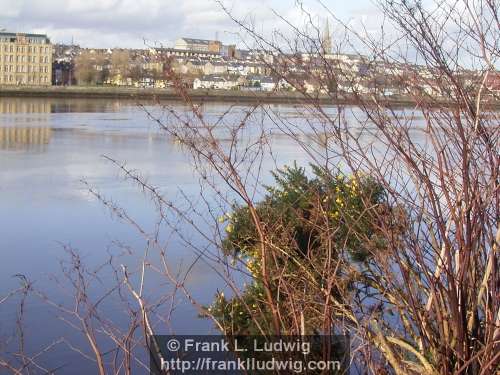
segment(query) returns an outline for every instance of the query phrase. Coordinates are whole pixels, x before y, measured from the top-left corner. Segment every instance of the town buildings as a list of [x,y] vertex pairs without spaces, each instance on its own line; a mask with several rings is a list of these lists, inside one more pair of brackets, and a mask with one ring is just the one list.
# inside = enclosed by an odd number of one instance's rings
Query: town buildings
[[[393,96],[398,95],[425,95],[435,97],[449,97],[453,94],[443,82],[443,78],[431,68],[418,65],[381,61],[374,57],[333,51],[329,26],[326,22],[324,31],[310,50],[287,53],[273,53],[263,50],[239,50],[233,45],[225,45],[217,40],[181,38],[176,41],[174,48],[149,48],[139,49],[117,48],[112,49],[82,48],[76,45],[52,45],[48,37],[42,34],[33,34],[0,32],[0,85],[97,85],[151,88],[165,88],[180,84],[184,87],[199,89],[216,89],[258,91],[297,91],[320,94]],[[456,71],[457,79],[463,80],[471,91],[483,84],[487,95],[498,95],[500,91],[500,73],[491,70],[485,77],[483,71]]]
[[52,62],[53,48],[48,36],[41,34],[30,34],[18,33],[0,32],[0,84],[9,85],[51,85],[52,77]]
[[220,41],[188,38],[181,38],[176,40],[175,45],[175,49],[181,50],[200,51],[211,52],[219,54],[222,48],[222,44]]

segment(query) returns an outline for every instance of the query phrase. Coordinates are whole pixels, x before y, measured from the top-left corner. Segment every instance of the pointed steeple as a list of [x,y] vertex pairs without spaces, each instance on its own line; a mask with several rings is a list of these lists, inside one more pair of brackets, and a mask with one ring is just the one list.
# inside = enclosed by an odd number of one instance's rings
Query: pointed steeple
[[325,24],[325,26],[321,40],[322,53],[325,54],[331,54],[332,48],[332,43],[330,31],[328,18],[327,17]]

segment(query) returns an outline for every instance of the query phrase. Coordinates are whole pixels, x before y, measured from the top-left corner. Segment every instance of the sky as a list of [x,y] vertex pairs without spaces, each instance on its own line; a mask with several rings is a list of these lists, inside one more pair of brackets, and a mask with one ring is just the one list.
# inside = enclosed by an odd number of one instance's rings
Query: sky
[[[0,0],[0,29],[15,32],[27,32],[48,34],[53,43],[75,43],[85,47],[107,48],[120,47],[141,48],[154,45],[171,46],[177,38],[186,37],[214,39],[217,35],[222,42],[241,44],[241,31],[215,0]],[[287,29],[273,12],[277,12],[288,21],[298,25],[304,22],[304,17],[294,0],[222,0],[224,5],[236,18],[251,22],[261,32],[269,34],[274,29]],[[331,12],[344,21],[354,24],[363,22],[371,27],[377,27],[373,23],[377,18],[378,12],[370,0],[325,0],[324,4]],[[304,6],[312,15],[316,23],[323,24],[327,13],[319,1],[305,1]]]

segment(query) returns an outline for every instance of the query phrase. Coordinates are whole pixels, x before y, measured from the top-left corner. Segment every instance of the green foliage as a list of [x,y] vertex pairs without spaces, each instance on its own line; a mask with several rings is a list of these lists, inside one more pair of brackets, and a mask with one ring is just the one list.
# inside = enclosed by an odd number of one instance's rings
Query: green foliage
[[[272,261],[268,262],[268,272],[272,280],[285,277],[290,288],[296,290],[309,290],[311,284],[322,285],[324,276],[319,272],[327,257],[343,258],[348,262],[362,264],[369,261],[374,252],[384,250],[385,242],[382,234],[377,232],[381,212],[386,209],[384,188],[369,177],[360,175],[349,177],[341,174],[333,175],[316,166],[312,166],[312,177],[308,177],[305,170],[295,164],[291,167],[285,167],[273,173],[275,185],[266,187],[268,193],[255,207],[261,230],[265,233],[266,241],[264,248],[266,252],[273,252]],[[253,278],[253,283],[245,289],[244,294],[229,300],[219,294],[210,308],[210,312],[229,334],[259,334],[257,323],[265,332],[270,330],[270,314],[267,310],[261,273],[262,249],[256,225],[247,206],[233,207],[233,212],[221,218],[220,223],[226,223],[227,235],[222,244],[225,254],[243,261]],[[344,300],[354,287],[354,277],[346,273],[344,282],[332,292],[335,300]],[[313,312],[305,311],[309,317],[307,324],[309,332],[317,330],[320,323],[315,321]],[[314,306],[316,296],[305,293],[301,298],[301,304]],[[299,275],[308,275],[308,277],[296,277]],[[344,271],[338,270],[339,276]]]
[[[312,166],[314,178],[308,178],[304,169],[295,165],[290,168],[286,167],[273,173],[276,185],[272,187],[267,187],[268,192],[264,200],[256,206],[258,215],[268,235],[277,240],[280,246],[306,255],[321,247],[325,239],[333,239],[324,235],[325,228],[335,232],[333,236],[339,250],[345,249],[355,262],[368,259],[370,248],[365,247],[367,238],[372,238],[376,231],[373,222],[374,216],[366,207],[375,207],[384,201],[384,189],[372,179],[368,177],[349,178],[343,175],[332,176],[316,166]],[[223,243],[223,248],[227,255],[242,255],[255,256],[255,250],[258,243],[258,237],[255,224],[247,207],[235,207],[233,213],[229,215],[228,234]]]

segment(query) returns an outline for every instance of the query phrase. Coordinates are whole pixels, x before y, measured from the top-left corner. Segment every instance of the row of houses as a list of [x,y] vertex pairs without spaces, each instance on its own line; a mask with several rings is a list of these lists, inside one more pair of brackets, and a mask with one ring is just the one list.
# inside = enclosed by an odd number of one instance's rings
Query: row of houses
[[271,70],[269,66],[264,63],[257,61],[249,62],[235,59],[229,60],[220,59],[216,60],[189,59],[187,60],[174,60],[171,64],[175,72],[182,74],[207,75],[225,75],[225,74],[241,76],[253,75],[257,74],[264,75],[268,74]]
[[266,91],[270,92],[282,88],[286,81],[280,81],[269,76],[251,75],[246,76],[226,75],[218,75],[212,74],[210,75],[205,75],[199,78],[196,78],[193,82],[193,89],[207,89],[230,90],[234,90],[239,89],[243,90]]
[[[452,95],[446,88],[437,73],[428,68],[403,64],[392,64],[376,61],[370,61],[365,57],[357,55],[328,55],[326,63],[315,56],[274,56],[274,64],[269,64],[255,56],[243,60],[212,55],[191,57],[177,57],[166,55],[164,50],[149,49],[145,50],[103,50],[81,49],[79,53],[69,52],[54,64],[54,82],[58,84],[70,80],[78,75],[78,63],[74,75],[67,71],[72,67],[70,61],[81,61],[83,56],[91,57],[93,70],[100,73],[100,83],[108,85],[165,88],[170,86],[169,75],[172,71],[182,76],[185,86],[197,89],[259,90],[264,91],[286,90],[290,91],[299,90],[309,93],[326,93],[337,92],[341,93],[376,94],[388,96],[416,93],[438,97]],[[457,76],[473,90],[478,80],[478,72],[458,72]],[[493,92],[499,92],[498,78],[500,74],[492,73],[485,82],[488,89]],[[283,79],[274,79],[270,77],[280,77]]]
[[[198,89],[259,90],[263,91],[286,90],[292,91],[298,89],[310,93],[329,93],[334,92],[368,94],[373,93],[389,96],[414,92],[435,96],[449,96],[436,72],[429,68],[417,65],[384,62],[357,54],[330,53],[322,55],[311,53],[280,55],[254,50],[233,52],[231,57],[222,52],[223,45],[214,41],[183,38],[176,43],[176,48],[155,48],[134,50],[126,49],[83,49],[76,47],[55,46],[54,83],[59,84],[75,78],[70,72],[73,62],[83,55],[93,56],[95,69],[100,72],[106,72],[102,84],[115,85],[164,88],[169,86],[168,72],[172,71],[183,77],[185,85]],[[493,92],[500,92],[499,82],[500,74],[493,72],[485,81],[487,88]],[[464,72],[456,73],[472,90],[477,81],[477,72]],[[287,77],[287,79],[274,79],[270,77]]]
[[[199,88],[255,90],[271,91],[278,90],[298,90],[323,93],[340,92],[366,94],[375,93],[388,96],[400,94],[419,93],[427,95],[449,97],[453,95],[453,82],[439,71],[430,67],[378,60],[357,54],[333,53],[330,48],[323,48],[323,52],[279,54],[258,50],[239,50],[233,45],[225,45],[219,41],[189,38],[179,38],[173,48],[119,49],[92,49],[75,46],[52,45],[47,35],[0,32],[0,84],[19,85],[41,85],[98,84],[163,88],[171,85],[171,72],[181,75],[184,85]],[[461,70],[453,73],[455,79],[463,83],[465,88],[473,93],[483,82],[487,93],[500,94],[500,71],[485,72]]]

